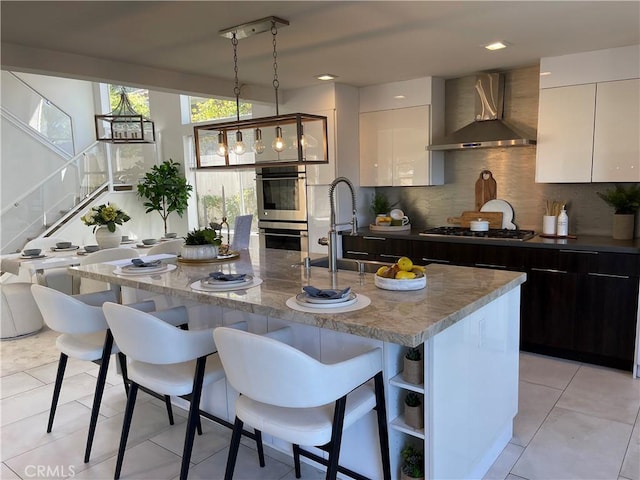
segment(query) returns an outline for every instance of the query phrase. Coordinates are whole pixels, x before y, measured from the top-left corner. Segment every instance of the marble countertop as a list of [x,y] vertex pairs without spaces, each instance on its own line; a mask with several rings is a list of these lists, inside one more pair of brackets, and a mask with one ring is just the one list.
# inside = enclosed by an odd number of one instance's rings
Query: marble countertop
[[[381,340],[407,346],[416,346],[498,297],[526,281],[525,273],[434,264],[426,267],[427,287],[416,291],[386,291],[374,286],[374,275],[341,270],[332,275],[323,267],[303,268],[300,252],[255,248],[242,251],[239,259],[219,263],[195,264],[177,263],[177,269],[166,273],[143,276],[116,276],[113,265],[97,264],[69,268],[70,274],[214,305]],[[319,310],[316,314],[293,310],[286,306],[286,300],[301,292],[304,285],[312,285],[319,288],[343,288],[350,286],[353,292],[368,296],[372,303],[363,309],[346,313],[332,313],[328,310]],[[193,290],[189,285],[218,270],[228,273],[247,273],[264,280],[259,286],[228,292],[205,292]]]

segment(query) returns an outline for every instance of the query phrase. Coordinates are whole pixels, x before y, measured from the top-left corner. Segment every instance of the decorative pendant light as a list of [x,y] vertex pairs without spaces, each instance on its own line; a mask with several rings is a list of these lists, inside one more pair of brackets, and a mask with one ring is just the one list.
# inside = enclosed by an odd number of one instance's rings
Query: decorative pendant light
[[94,115],[96,138],[99,141],[119,144],[130,143],[155,143],[155,126],[153,121],[136,112],[127,96],[125,88],[121,87],[119,102],[113,111],[105,115]]
[[[278,70],[277,59],[277,44],[276,40],[277,32],[277,27],[274,21],[272,22],[271,31],[272,35],[273,55],[273,63],[274,75],[272,84],[273,84],[275,95],[276,117],[279,116],[279,105],[278,94],[279,82],[277,68]],[[282,128],[278,125],[275,130],[275,137],[272,143],[272,147],[275,152],[280,153],[284,151],[287,146],[282,134]]]
[[[307,164],[328,164],[327,117],[301,113],[279,114],[279,96],[278,59],[276,38],[279,26],[289,25],[288,21],[272,16],[220,31],[221,36],[231,39],[234,50],[234,62],[236,109],[236,120],[222,123],[215,123],[194,126],[194,134],[197,168],[230,169],[264,167],[279,166],[295,166]],[[268,31],[272,33],[273,78],[272,83],[275,93],[276,115],[271,117],[240,119],[240,106],[239,102],[240,88],[238,77],[237,44],[239,39]],[[254,138],[250,150],[244,143],[243,137],[249,140]],[[235,134],[235,144],[231,145],[228,139]],[[217,143],[218,149],[212,148]],[[237,155],[229,155],[232,151]]]

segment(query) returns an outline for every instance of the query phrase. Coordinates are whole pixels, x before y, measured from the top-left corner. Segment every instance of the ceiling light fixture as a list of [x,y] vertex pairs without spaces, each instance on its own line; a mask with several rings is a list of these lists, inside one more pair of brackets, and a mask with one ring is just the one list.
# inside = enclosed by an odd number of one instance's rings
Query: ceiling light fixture
[[325,81],[329,81],[338,78],[338,77],[339,76],[327,73],[326,73],[324,74],[319,75],[316,77],[318,80]]
[[[223,169],[228,168],[248,168],[278,166],[291,166],[307,164],[328,164],[327,117],[301,113],[279,114],[279,97],[278,58],[276,38],[279,27],[289,25],[288,21],[275,17],[268,17],[259,20],[220,31],[220,35],[231,39],[234,50],[235,95],[237,112],[235,121],[194,126],[194,133],[197,168]],[[239,100],[240,90],[238,78],[237,45],[239,39],[267,31],[272,32],[273,82],[275,96],[276,116],[240,120]],[[235,134],[236,142],[231,151],[237,154],[229,156],[228,136]],[[246,141],[250,144],[253,139],[253,145],[247,155]],[[267,149],[265,145],[271,145],[273,149]]]
[[487,45],[486,44],[484,48],[488,50],[493,51],[502,49],[506,48],[509,44],[505,42],[501,41],[498,41]]
[[121,89],[119,102],[113,111],[105,115],[94,115],[96,139],[100,141],[118,144],[133,143],[155,143],[155,127],[153,121],[137,113],[133,107],[128,97],[124,85]]

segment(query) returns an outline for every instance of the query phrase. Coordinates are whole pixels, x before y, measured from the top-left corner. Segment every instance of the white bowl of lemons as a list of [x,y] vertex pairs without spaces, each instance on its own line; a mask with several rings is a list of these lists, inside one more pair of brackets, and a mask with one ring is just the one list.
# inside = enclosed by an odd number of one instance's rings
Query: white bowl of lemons
[[424,267],[413,265],[412,261],[407,257],[401,257],[398,262],[390,266],[384,266],[379,268],[374,277],[374,282],[377,287],[382,289],[389,290],[401,291],[418,290],[426,287],[426,277],[424,271]]

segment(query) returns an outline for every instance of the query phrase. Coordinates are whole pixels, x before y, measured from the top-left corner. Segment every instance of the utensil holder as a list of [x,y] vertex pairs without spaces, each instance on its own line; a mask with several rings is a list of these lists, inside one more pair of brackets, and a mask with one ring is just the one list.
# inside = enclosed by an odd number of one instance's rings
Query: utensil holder
[[557,226],[557,217],[550,215],[543,215],[543,223],[542,228],[543,234],[548,235],[555,235]]

